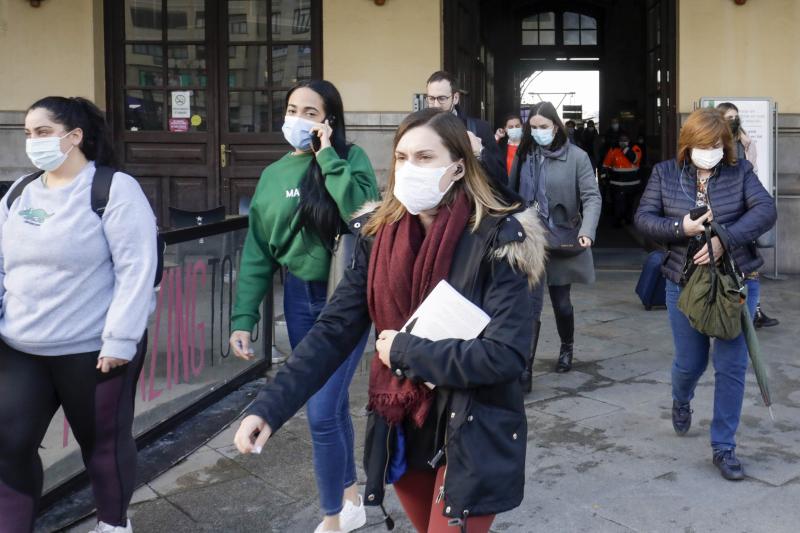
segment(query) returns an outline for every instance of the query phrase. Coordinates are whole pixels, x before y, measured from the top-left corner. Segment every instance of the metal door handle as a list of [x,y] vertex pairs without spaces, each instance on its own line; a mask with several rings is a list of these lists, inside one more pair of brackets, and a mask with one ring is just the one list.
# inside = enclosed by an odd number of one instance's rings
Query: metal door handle
[[227,148],[227,144],[220,144],[220,166],[223,168],[227,167],[228,161],[228,156],[231,152],[231,150]]

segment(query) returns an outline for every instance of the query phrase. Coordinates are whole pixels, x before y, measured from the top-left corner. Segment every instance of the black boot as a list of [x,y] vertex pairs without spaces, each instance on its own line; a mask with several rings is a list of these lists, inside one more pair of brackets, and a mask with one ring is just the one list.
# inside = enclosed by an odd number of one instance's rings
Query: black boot
[[555,369],[556,373],[564,373],[570,371],[572,367],[573,355],[574,331],[574,313],[570,307],[570,313],[562,315],[556,315],[556,325],[561,341],[561,345],[558,360]]
[[555,371],[558,373],[565,373],[571,370],[573,357],[573,342],[567,343],[562,342],[558,359]]
[[757,305],[755,315],[753,321],[755,328],[767,327],[771,327],[775,326],[779,324],[779,320],[767,316],[762,310],[759,302]]
[[530,352],[526,362],[526,367],[521,376],[521,382],[524,394],[532,391],[532,369],[537,348],[541,322],[539,321],[533,321],[533,334]]

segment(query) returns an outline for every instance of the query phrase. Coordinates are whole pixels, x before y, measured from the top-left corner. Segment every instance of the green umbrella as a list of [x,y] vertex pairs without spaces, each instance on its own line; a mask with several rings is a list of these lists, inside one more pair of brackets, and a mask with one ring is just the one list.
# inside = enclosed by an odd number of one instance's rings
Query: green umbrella
[[746,342],[750,358],[757,380],[763,401],[769,410],[770,416],[774,422],[773,412],[771,407],[772,403],[768,383],[767,368],[761,354],[760,347],[753,322],[746,305],[741,305],[741,317],[742,327]]

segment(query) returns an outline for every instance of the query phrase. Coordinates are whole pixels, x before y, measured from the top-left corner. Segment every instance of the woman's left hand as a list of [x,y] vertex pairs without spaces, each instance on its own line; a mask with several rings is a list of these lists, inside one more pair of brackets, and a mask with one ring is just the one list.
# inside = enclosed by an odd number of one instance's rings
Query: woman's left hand
[[384,330],[379,335],[376,344],[376,350],[378,351],[378,355],[381,361],[386,367],[391,368],[390,355],[393,342],[398,332],[394,330]]
[[[705,244],[693,257],[693,261],[695,265],[709,264],[708,248]],[[713,236],[711,241],[715,263],[720,258],[724,251],[724,248],[720,240],[717,236]]]
[[103,373],[107,373],[112,370],[112,369],[129,363],[128,360],[112,357],[105,356],[100,358],[99,357],[96,367],[99,370]]
[[314,126],[309,129],[310,133],[317,136],[320,141],[320,149],[316,151],[318,152],[327,147],[331,146],[332,129],[327,119],[322,123]]
[[588,248],[591,247],[593,243],[592,239],[586,236],[582,235],[578,237],[579,244],[584,248]]

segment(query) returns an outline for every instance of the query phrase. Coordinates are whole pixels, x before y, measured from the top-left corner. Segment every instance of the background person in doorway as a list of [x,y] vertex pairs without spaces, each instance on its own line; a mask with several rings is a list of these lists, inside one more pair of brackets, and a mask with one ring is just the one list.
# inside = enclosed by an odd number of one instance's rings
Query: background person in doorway
[[578,144],[588,155],[593,169],[596,169],[598,158],[597,154],[598,144],[598,133],[594,121],[590,119],[586,122],[586,126],[581,132]]
[[[741,124],[738,107],[732,103],[725,102],[717,105],[717,109],[723,112],[725,118],[730,126],[736,148],[736,155],[737,159],[748,160],[753,166],[753,171],[758,175],[756,144],[749,137]],[[780,323],[778,319],[773,318],[766,315],[761,308],[761,302],[758,301],[753,321],[756,328],[777,326]]]
[[[591,249],[601,211],[601,200],[596,179],[587,154],[582,149],[568,141],[566,130],[551,102],[540,102],[532,107],[524,129],[523,137],[511,175],[510,186],[522,196],[528,206],[534,206],[541,218],[553,224],[562,224],[575,219],[582,211],[582,219],[578,233],[583,252],[566,258],[550,253],[546,268],[548,288],[561,344],[555,371],[561,373],[569,371],[572,367],[574,338],[574,310],[569,296],[572,283],[591,283],[596,280]],[[539,285],[532,295],[535,321],[534,330],[535,335],[528,362],[528,376],[533,363],[543,301],[543,285]]]
[[510,174],[516,152],[521,141],[523,132],[522,121],[519,115],[515,114],[509,114],[503,122],[503,127],[497,129],[495,133],[495,139],[498,144],[501,154],[505,158],[507,172]]
[[[707,264],[720,258],[724,251],[720,237],[712,237],[713,259],[705,246],[690,258],[686,255],[691,239],[704,241],[704,223],[714,220],[726,231],[731,257],[746,276],[747,294],[746,304],[753,315],[758,299],[759,285],[752,275],[764,263],[752,244],[757,236],[769,230],[777,218],[774,201],[760,183],[749,162],[737,159],[731,132],[721,112],[710,107],[692,112],[681,129],[677,159],[659,162],[653,170],[635,217],[637,229],[645,235],[666,245],[668,253],[661,269],[667,279],[666,300],[675,349],[672,367],[672,421],[675,432],[680,435],[688,433],[692,421],[690,404],[698,382],[708,365],[712,339],[694,329],[678,306],[678,300],[687,280],[683,274],[687,266]],[[727,480],[744,479],[743,467],[735,454],[735,435],[739,424],[744,394],[748,355],[744,333],[732,340],[713,339],[713,363],[715,371],[713,415],[710,430],[713,463]],[[689,214],[691,208],[708,206],[705,214],[693,221]]]
[[462,95],[457,88],[455,79],[450,73],[443,71],[436,71],[426,81],[426,102],[428,107],[440,109],[454,114],[464,123],[473,152],[480,162],[489,176],[501,184],[506,184],[508,180],[506,168],[489,125],[486,121],[468,115],[461,110],[460,103]]
[[640,190],[640,184],[639,167],[641,163],[642,155],[641,147],[635,145],[631,146],[630,138],[624,133],[619,136],[618,146],[611,148],[605,156],[603,162],[603,168],[604,178],[608,184],[613,203],[614,227],[620,227],[626,223],[631,223],[633,216],[633,204],[635,196]]
[[579,145],[578,140],[580,132],[576,128],[576,124],[574,120],[566,120],[565,125],[568,141],[573,144]]
[[[394,483],[396,494],[418,533],[488,532],[495,514],[517,507],[522,501],[525,479],[526,419],[519,379],[531,338],[531,310],[527,290],[542,274],[544,257],[542,229],[533,215],[493,186],[474,156],[462,122],[451,114],[428,108],[407,116],[395,135],[388,191],[379,208],[356,219],[351,226],[361,228],[353,263],[319,320],[274,379],[263,388],[236,434],[235,444],[243,454],[260,449],[344,360],[346,354],[359,340],[358,333],[373,320],[379,333],[377,352],[371,364],[365,454],[367,504],[383,505],[386,482]],[[443,280],[485,311],[492,320],[477,339],[432,341],[400,330],[433,288]]]
[[[273,274],[277,268],[286,267],[288,271],[284,287],[284,309],[290,343],[293,348],[299,345],[325,307],[332,248],[339,232],[347,230],[344,224],[360,206],[379,197],[373,169],[365,152],[358,146],[347,144],[343,105],[338,91],[329,81],[304,82],[287,93],[283,134],[294,150],[266,168],[258,183],[249,214],[249,225],[238,281],[230,342],[237,358],[253,359],[249,344],[251,331],[259,319],[259,306],[264,297],[271,294]],[[315,531],[350,531],[364,525],[366,517],[356,484],[353,426],[349,412],[348,388],[367,342],[368,327],[357,331],[360,341],[348,350],[349,354],[323,387],[308,401],[307,412],[313,447],[314,467],[324,518]]]
[[157,260],[155,216],[137,180],[119,171],[113,175],[107,205],[100,217],[92,208],[92,183],[98,166],[114,166],[114,157],[105,118],[96,106],[82,98],[47,97],[31,105],[25,118],[26,150],[31,162],[44,173],[24,186],[19,179],[8,193],[21,193],[9,206],[5,196],[0,203],[0,533],[32,533],[44,477],[38,450],[57,408],[61,407],[80,447],[94,493],[98,521],[94,533],[129,533],[133,530],[126,515],[136,480],[136,445],[132,434],[135,386],[146,353],[146,321],[152,308]]

